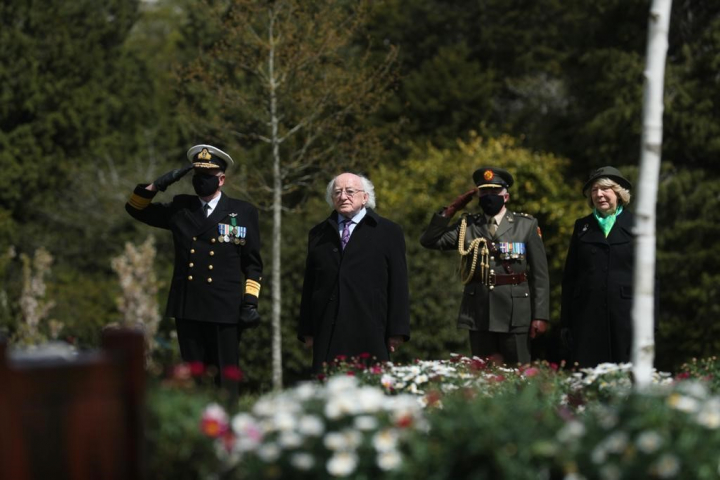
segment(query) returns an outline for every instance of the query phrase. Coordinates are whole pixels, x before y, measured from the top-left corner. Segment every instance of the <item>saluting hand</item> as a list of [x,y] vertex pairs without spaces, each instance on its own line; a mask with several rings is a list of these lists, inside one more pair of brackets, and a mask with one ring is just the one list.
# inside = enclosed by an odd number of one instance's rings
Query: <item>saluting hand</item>
[[463,209],[475,196],[478,190],[476,186],[474,188],[459,196],[448,206],[444,210],[442,214],[445,217],[451,217],[459,210]]
[[181,179],[185,175],[191,170],[193,169],[193,164],[190,164],[182,168],[173,170],[164,174],[156,179],[153,184],[157,190],[161,191],[165,191],[167,187]]

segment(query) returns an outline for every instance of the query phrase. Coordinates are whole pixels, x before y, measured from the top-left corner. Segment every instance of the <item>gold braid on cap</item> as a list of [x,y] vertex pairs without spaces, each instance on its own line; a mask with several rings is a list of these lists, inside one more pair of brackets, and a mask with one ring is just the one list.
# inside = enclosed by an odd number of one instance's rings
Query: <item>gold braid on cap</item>
[[[473,239],[468,248],[464,249],[465,240],[467,225],[467,217],[465,214],[461,220],[458,242],[458,251],[460,255],[460,277],[463,284],[468,284],[473,278],[476,270],[479,253],[481,256],[480,260],[481,272],[480,272],[482,283],[487,285],[489,280],[489,250],[487,246],[487,241],[483,236]],[[467,266],[470,261],[470,267]]]

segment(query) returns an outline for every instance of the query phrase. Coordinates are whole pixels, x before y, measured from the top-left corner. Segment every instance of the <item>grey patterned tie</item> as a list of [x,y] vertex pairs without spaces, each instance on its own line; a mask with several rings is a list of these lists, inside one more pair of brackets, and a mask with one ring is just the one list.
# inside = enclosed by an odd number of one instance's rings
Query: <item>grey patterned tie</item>
[[342,233],[341,238],[342,249],[344,250],[346,246],[349,241],[350,235],[350,226],[353,222],[353,221],[349,219],[345,219],[343,222],[344,224]]

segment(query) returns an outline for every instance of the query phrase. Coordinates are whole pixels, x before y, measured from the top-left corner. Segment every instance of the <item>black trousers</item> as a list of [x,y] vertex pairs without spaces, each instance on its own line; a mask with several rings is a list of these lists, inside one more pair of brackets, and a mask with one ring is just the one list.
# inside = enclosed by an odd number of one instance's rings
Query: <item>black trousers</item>
[[482,331],[469,331],[469,335],[472,355],[482,358],[493,357],[500,357],[499,360],[509,366],[514,366],[518,363],[526,364],[531,362],[529,333],[505,333]]
[[227,366],[239,367],[239,343],[241,331],[236,324],[227,324],[180,319],[176,319],[176,328],[181,356],[184,362],[201,362],[208,367],[214,367],[217,371],[215,377],[216,385],[224,387],[237,394],[237,382],[225,378],[222,373]]

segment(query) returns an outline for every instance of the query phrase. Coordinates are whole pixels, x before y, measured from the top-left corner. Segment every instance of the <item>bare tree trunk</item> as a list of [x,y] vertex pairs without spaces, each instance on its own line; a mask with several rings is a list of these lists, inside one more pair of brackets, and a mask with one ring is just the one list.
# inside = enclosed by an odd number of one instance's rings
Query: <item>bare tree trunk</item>
[[271,135],[273,163],[272,209],[273,213],[272,262],[272,375],[273,389],[278,390],[282,389],[282,346],[281,323],[281,248],[282,214],[282,192],[283,180],[281,174],[280,141],[278,127],[277,97],[278,81],[275,74],[275,46],[274,27],[275,13],[272,11],[269,27],[268,81],[269,83],[270,103]]
[[672,0],[653,0],[650,11],[646,60],[643,114],[643,126],[640,169],[638,184],[638,196],[636,212],[636,241],[635,248],[633,317],[634,335],[632,360],[637,389],[643,388],[651,383],[654,357],[654,312],[656,244],[656,206],[662,142],[662,126],[664,79],[666,57],[668,46],[668,31]]

